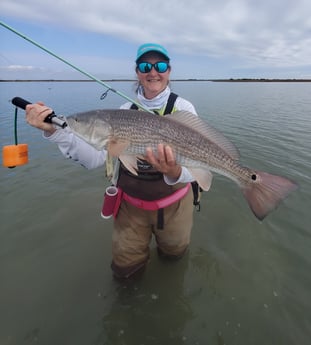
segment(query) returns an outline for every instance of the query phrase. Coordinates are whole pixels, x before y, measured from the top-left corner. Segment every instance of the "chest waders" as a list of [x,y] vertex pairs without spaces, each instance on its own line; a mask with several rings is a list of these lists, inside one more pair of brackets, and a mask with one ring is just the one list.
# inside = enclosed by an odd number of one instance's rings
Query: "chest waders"
[[[135,179],[148,180],[156,181],[163,180],[163,174],[156,171],[152,171],[148,172],[148,169],[153,168],[147,162],[143,162],[138,164],[139,169],[138,176],[133,175],[125,169],[121,163],[120,168],[119,174],[126,174],[131,176]],[[173,112],[175,102],[178,96],[178,95],[172,92],[170,94],[165,108],[163,114],[159,114],[159,113],[155,111],[155,114],[162,116],[169,114]],[[194,197],[193,201],[193,205],[196,206],[197,211],[200,211],[200,189],[196,181],[191,183]],[[159,207],[157,218],[157,229],[162,230],[164,227],[164,209]],[[129,109],[138,109],[137,105],[133,103]]]

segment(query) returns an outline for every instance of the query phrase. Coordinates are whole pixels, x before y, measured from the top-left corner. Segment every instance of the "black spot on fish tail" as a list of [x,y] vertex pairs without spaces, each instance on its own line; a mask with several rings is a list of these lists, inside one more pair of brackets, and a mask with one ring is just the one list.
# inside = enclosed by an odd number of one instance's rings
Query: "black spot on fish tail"
[[261,220],[264,219],[267,214],[276,208],[282,200],[286,198],[288,194],[292,192],[298,188],[298,185],[294,182],[290,180],[283,177],[270,174],[263,172],[258,171],[250,176],[252,180],[257,181],[247,186],[242,190],[245,197],[251,209],[257,218]]

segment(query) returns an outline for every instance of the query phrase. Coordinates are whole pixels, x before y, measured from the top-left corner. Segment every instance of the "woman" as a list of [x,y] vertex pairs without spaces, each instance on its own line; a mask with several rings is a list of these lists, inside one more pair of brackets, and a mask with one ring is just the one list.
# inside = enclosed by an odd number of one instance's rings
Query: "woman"
[[[186,168],[176,164],[173,152],[169,146],[159,145],[156,154],[149,147],[146,151],[145,161],[138,161],[138,176],[133,176],[120,162],[115,169],[114,181],[123,192],[123,196],[117,216],[114,221],[114,227],[112,239],[112,269],[116,277],[126,278],[145,267],[149,257],[149,245],[153,234],[156,239],[159,254],[166,257],[179,258],[185,253],[190,242],[190,237],[193,219],[193,198],[189,182],[193,182],[193,178]],[[171,70],[169,54],[163,46],[151,43],[141,45],[138,49],[136,60],[136,72],[138,80],[137,97],[138,102],[159,116],[179,110],[185,110],[197,114],[192,104],[170,92],[169,79]],[[55,129],[53,125],[44,122],[45,117],[53,110],[40,103],[26,106],[26,119],[29,124],[44,131],[44,137],[57,144],[64,156],[78,162],[89,169],[101,166],[105,163],[107,152],[97,150],[72,133],[69,129]],[[136,108],[134,104],[129,102],[120,107],[124,109]],[[161,207],[154,207],[159,199],[161,199]]]

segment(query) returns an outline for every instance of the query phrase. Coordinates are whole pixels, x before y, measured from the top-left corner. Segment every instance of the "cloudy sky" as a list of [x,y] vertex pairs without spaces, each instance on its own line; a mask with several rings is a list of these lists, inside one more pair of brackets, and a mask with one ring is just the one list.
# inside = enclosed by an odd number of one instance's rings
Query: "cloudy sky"
[[[311,78],[311,0],[154,0],[150,1],[138,0],[57,0],[50,1],[34,0],[0,0],[0,20],[11,27],[65,59],[99,78],[121,78],[134,77],[134,61],[137,48],[141,43],[152,42],[163,44],[169,51],[172,61],[172,78]],[[0,26],[0,79],[40,79],[85,78],[77,72],[2,26]]]

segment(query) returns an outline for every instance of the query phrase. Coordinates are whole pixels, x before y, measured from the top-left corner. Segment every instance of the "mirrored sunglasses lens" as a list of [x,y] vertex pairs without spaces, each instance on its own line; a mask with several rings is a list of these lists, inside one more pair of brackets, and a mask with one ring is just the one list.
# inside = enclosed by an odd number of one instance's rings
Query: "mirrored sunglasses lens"
[[154,65],[154,66],[157,72],[161,73],[165,73],[167,70],[169,66],[167,62],[159,62]]
[[138,68],[141,73],[148,73],[150,72],[152,68],[152,64],[145,62],[140,63],[138,64]]

